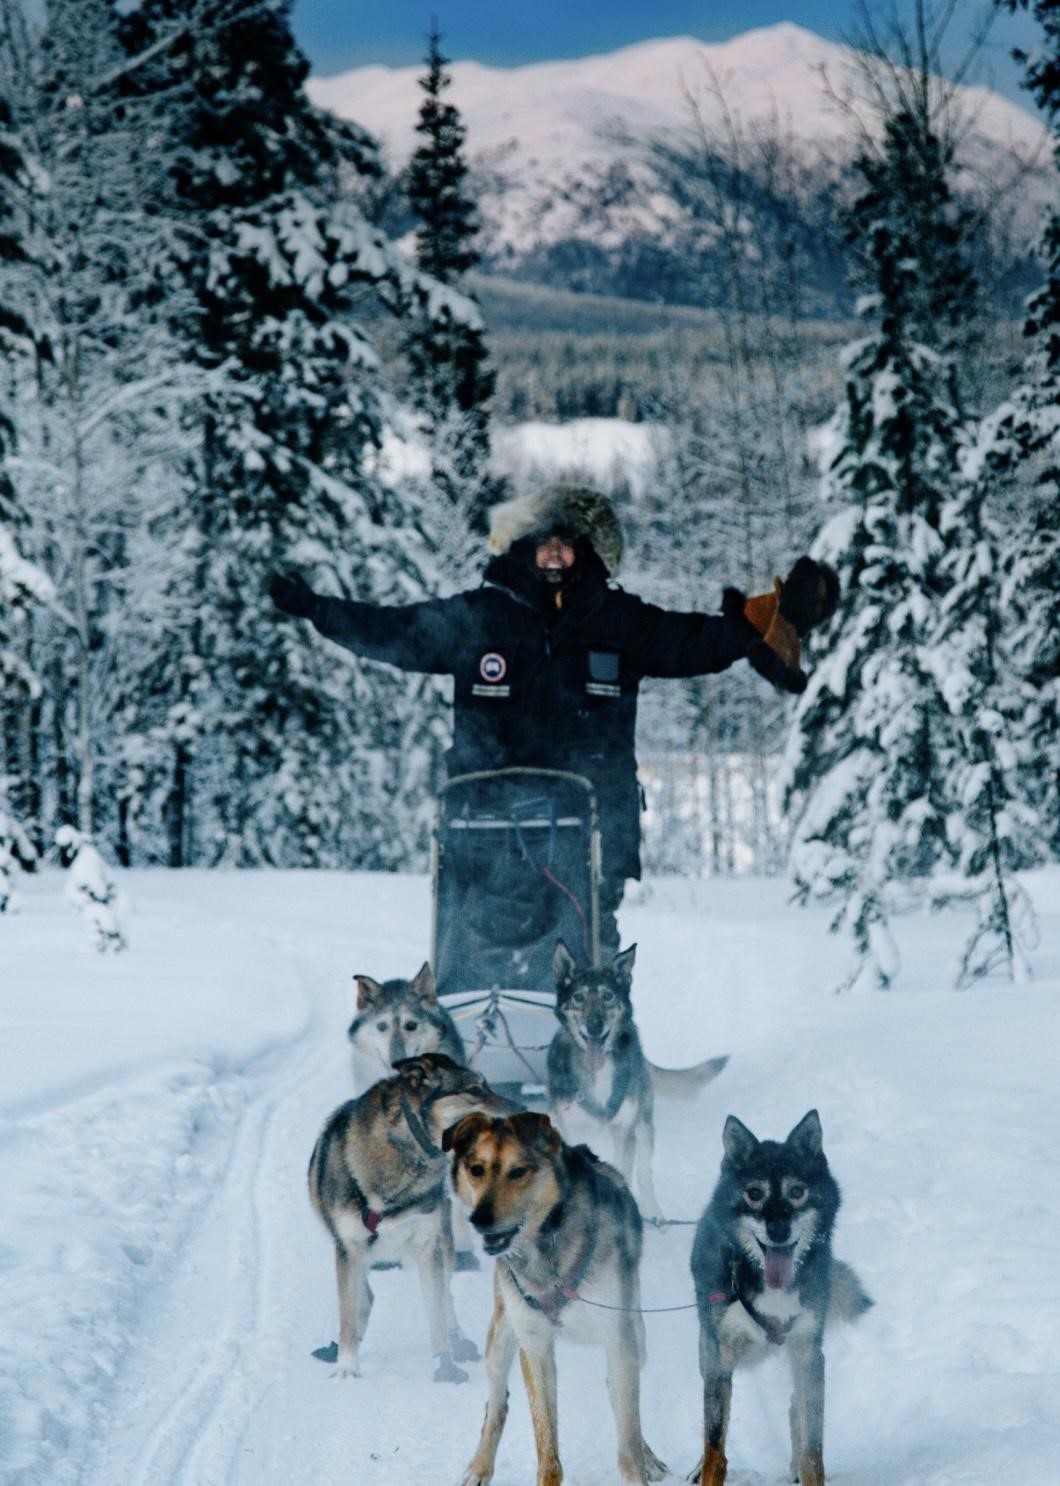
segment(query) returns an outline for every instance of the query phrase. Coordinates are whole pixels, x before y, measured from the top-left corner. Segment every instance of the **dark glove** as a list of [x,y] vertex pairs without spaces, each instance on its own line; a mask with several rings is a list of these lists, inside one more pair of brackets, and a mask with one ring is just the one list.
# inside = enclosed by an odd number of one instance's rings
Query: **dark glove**
[[793,624],[800,638],[831,617],[837,607],[839,592],[838,578],[834,569],[807,556],[801,556],[795,563],[787,578],[780,587],[778,612]]
[[268,585],[268,593],[276,607],[292,616],[302,618],[311,618],[317,607],[317,597],[309,586],[299,574],[293,572],[285,574],[274,573],[270,577]]
[[757,632],[748,649],[748,659],[754,669],[776,687],[797,694],[806,689],[807,678],[801,667],[800,638],[834,613],[838,598],[838,579],[833,569],[804,555],[797,560],[786,581],[775,578],[773,592],[747,597],[735,589],[726,589],[723,600],[723,611],[731,616],[739,615],[751,624]]

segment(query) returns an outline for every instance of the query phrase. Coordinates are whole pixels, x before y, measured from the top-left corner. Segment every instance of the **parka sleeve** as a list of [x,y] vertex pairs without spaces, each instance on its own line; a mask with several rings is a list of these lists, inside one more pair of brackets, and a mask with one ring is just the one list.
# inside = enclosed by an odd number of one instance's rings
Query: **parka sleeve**
[[642,676],[682,678],[722,671],[746,656],[752,644],[758,637],[757,631],[742,615],[689,613],[666,610],[638,599],[639,611],[630,617],[634,619],[632,640],[628,652],[630,660]]
[[451,674],[462,644],[466,642],[466,603],[464,594],[447,598],[429,600],[401,606],[390,606],[322,596],[318,596],[311,618],[316,629],[323,635],[359,656],[388,663],[402,670],[438,674]]

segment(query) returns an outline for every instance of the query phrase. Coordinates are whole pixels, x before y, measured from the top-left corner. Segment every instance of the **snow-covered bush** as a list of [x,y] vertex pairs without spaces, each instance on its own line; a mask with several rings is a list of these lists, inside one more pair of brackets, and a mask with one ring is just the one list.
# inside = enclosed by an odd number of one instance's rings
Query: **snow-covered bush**
[[120,896],[106,863],[93,843],[72,825],[59,827],[55,840],[61,859],[68,870],[65,892],[66,901],[85,917],[90,930],[92,947],[100,952],[118,952],[126,948],[127,944],[118,919]]

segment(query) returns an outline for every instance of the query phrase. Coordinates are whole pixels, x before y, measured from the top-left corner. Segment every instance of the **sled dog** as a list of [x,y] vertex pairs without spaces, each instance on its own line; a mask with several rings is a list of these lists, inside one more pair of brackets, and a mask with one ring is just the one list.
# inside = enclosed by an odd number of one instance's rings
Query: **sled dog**
[[638,1288],[642,1225],[637,1206],[618,1172],[598,1160],[585,1146],[567,1147],[545,1114],[522,1112],[502,1119],[475,1112],[444,1133],[443,1143],[454,1155],[454,1184],[489,1255],[495,1256],[494,1309],[486,1349],[488,1400],[479,1444],[460,1486],[484,1486],[492,1479],[497,1449],[507,1413],[507,1380],[517,1349],[533,1417],[539,1486],[558,1486],[562,1474],[557,1452],[557,1427],[555,1342],[557,1331],[576,1341],[604,1346],[609,1390],[617,1426],[620,1480],[639,1485],[662,1478],[666,1471],[642,1438],[638,1387],[646,1349]]
[[430,1054],[399,1061],[395,1074],[339,1108],[330,1116],[313,1150],[308,1171],[309,1198],[334,1241],[339,1305],[339,1340],[335,1359],[339,1375],[359,1375],[359,1346],[365,1334],[373,1299],[367,1276],[372,1262],[410,1258],[417,1265],[428,1315],[432,1353],[439,1360],[434,1381],[462,1382],[468,1377],[455,1363],[478,1358],[477,1348],[464,1337],[456,1321],[450,1292],[454,1258],[447,1187],[447,1160],[442,1150],[442,1131],[472,1111],[508,1112],[513,1104],[495,1094],[481,1077],[441,1054]]
[[[366,975],[357,975],[357,1012],[346,1033],[353,1049],[354,1092],[363,1092],[381,1077],[390,1077],[401,1058],[440,1052],[462,1067],[467,1063],[464,1044],[454,1021],[438,1000],[433,972],[429,962],[425,962],[412,980],[394,979],[380,983]],[[477,1270],[480,1266],[463,1209],[457,1204],[450,1215],[456,1244],[456,1270]]]
[[357,986],[356,1013],[346,1033],[353,1049],[355,1092],[362,1092],[379,1079],[389,1077],[400,1060],[428,1053],[442,1053],[461,1066],[466,1062],[464,1045],[455,1023],[438,1001],[431,964],[425,963],[411,980],[393,979],[380,983],[369,976],[360,974],[353,976]]
[[725,1447],[734,1368],[760,1361],[773,1345],[786,1351],[792,1372],[791,1433],[791,1477],[806,1486],[825,1486],[822,1452],[824,1401],[823,1333],[827,1322],[837,1319],[854,1320],[872,1305],[851,1267],[831,1257],[831,1233],[841,1197],[824,1155],[819,1114],[811,1109],[783,1141],[759,1140],[731,1114],[724,1125],[721,1176],[697,1227],[691,1259],[700,1323],[700,1362],[704,1391],[704,1455],[690,1479],[704,1486],[723,1486],[727,1467]]
[[596,1147],[607,1128],[613,1142],[613,1161],[631,1188],[635,1177],[641,1214],[652,1221],[662,1216],[653,1185],[654,1095],[690,1099],[722,1071],[728,1060],[724,1055],[684,1069],[657,1069],[645,1058],[633,1017],[630,988],[637,945],[622,952],[600,968],[579,969],[563,940],[557,943],[552,960],[557,994],[556,1015],[561,1023],[547,1054],[547,1084],[550,1114],[566,1140],[573,1140],[576,1131]]

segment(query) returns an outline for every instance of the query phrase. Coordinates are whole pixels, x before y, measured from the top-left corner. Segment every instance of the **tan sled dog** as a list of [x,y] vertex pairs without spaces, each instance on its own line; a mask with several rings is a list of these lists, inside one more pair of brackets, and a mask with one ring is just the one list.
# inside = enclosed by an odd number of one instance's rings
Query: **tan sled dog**
[[609,1392],[617,1426],[619,1478],[631,1486],[661,1479],[666,1470],[642,1439],[638,1385],[646,1351],[638,1288],[642,1225],[637,1206],[620,1175],[585,1148],[565,1146],[546,1115],[520,1112],[502,1119],[474,1113],[446,1132],[442,1143],[453,1152],[455,1186],[488,1253],[496,1257],[493,1314],[487,1344],[488,1401],[479,1444],[460,1486],[486,1486],[493,1474],[497,1449],[507,1414],[507,1378],[518,1350],[532,1415],[538,1465],[537,1486],[558,1486],[563,1476],[557,1452],[556,1335],[605,1347]]
[[455,1363],[478,1358],[477,1348],[461,1334],[450,1299],[454,1254],[446,1187],[448,1164],[442,1150],[442,1131],[473,1111],[506,1112],[514,1106],[494,1093],[482,1077],[438,1053],[399,1061],[396,1074],[334,1111],[317,1141],[308,1168],[310,1200],[334,1240],[339,1304],[339,1341],[335,1360],[339,1374],[356,1376],[360,1373],[359,1351],[374,1300],[367,1278],[372,1262],[412,1258],[417,1265],[428,1314],[432,1352],[438,1360],[435,1381],[462,1382],[468,1377]]

